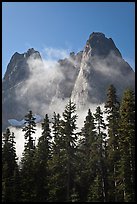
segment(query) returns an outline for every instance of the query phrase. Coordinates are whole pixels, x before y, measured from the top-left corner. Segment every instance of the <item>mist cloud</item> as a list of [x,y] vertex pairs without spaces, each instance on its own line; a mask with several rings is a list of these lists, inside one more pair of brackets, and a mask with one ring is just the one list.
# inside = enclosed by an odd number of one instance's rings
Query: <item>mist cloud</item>
[[44,47],[44,53],[43,51],[44,58],[48,60],[49,62],[49,60],[54,61],[52,60],[58,61],[56,60],[67,58],[69,56],[70,50],[68,49],[61,49],[63,48],[59,49],[50,47],[46,47],[45,49]]
[[[14,132],[15,136],[15,142],[17,143],[15,143],[17,158],[18,156],[18,162],[20,162],[22,157],[22,152],[23,154],[25,142],[24,133],[21,128],[11,127],[8,128],[11,130],[9,131]],[[38,139],[41,135],[42,131],[41,126],[42,125],[38,124],[37,123],[36,130],[35,134],[32,134],[32,138],[33,137],[35,141],[35,145],[37,145],[38,141]]]
[[[37,112],[40,114],[46,114],[49,110],[48,111],[48,106],[50,103],[53,95],[54,96],[57,88],[57,84],[62,80],[64,76],[60,68],[59,63],[58,63],[53,60],[49,59],[41,61],[40,59],[36,59],[32,56],[27,61],[29,69],[29,75],[28,80],[24,81],[23,85],[17,88],[16,91],[17,100],[19,101],[21,105],[23,104],[29,106],[32,111]],[[59,52],[58,50],[58,54],[59,56]]]
[[[10,126],[9,128],[11,132],[14,132],[15,136],[15,141],[16,153],[18,158],[18,162],[20,162],[22,157],[22,152],[23,154],[25,142],[24,133],[21,128],[12,127]],[[88,113],[88,111],[89,107],[93,115],[96,111],[96,109],[99,104],[89,104],[88,108],[88,110],[86,106],[85,109],[81,110],[76,110],[76,113],[78,117],[76,122],[77,126],[77,131],[75,132],[80,132],[82,127],[84,126],[84,122],[86,117]],[[41,123],[38,123],[36,126],[36,130],[35,134],[32,134],[32,136],[35,141],[35,145],[37,145],[39,137],[41,136],[42,132]],[[103,112],[103,116],[106,123],[106,115],[104,113],[104,104],[101,104],[100,107]],[[58,112],[63,120],[62,111],[58,109],[59,113],[58,111],[57,114]],[[52,119],[50,119],[50,128],[52,125]],[[64,106],[63,108],[65,108],[65,103],[60,104]],[[67,100],[64,102],[68,102]],[[52,136],[52,131],[51,134]],[[80,139],[79,137],[78,140]]]
[[[78,68],[74,69],[70,69],[70,67],[74,66],[74,68],[78,66],[77,62],[71,57],[69,55],[69,49],[63,50],[65,49],[57,49],[49,47],[44,49],[44,58],[41,62],[41,59],[35,58],[35,55],[30,57],[29,58],[27,62],[29,71],[29,75],[27,79],[21,84],[16,88],[16,98],[22,107],[27,107],[28,109],[26,111],[32,110],[34,113],[39,114],[43,116],[47,113],[51,115],[52,115],[54,111],[58,112],[63,111],[63,110],[69,99],[66,95],[65,99],[60,92],[60,83],[65,84],[62,87],[63,93],[71,92],[71,90],[74,84],[75,76],[74,71]],[[55,60],[58,58],[63,58],[65,63],[65,67]],[[70,91],[69,89],[70,86]]]

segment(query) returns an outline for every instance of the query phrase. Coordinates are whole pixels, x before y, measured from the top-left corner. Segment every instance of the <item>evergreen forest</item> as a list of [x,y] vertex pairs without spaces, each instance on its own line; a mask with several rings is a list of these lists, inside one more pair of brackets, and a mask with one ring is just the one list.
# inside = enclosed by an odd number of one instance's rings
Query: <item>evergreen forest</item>
[[[135,202],[135,93],[130,89],[125,89],[119,101],[116,88],[111,84],[107,89],[106,99],[103,112],[100,106],[96,106],[96,110],[93,114],[91,109],[87,110],[87,116],[83,119],[84,123],[81,129],[78,129],[77,122],[78,116],[76,112],[76,106],[70,99],[62,114],[54,112],[52,120],[49,119],[47,112],[41,124],[42,135],[39,135],[37,145],[35,141],[35,134],[37,127],[33,113],[31,110],[25,115],[25,124],[22,128],[25,140],[24,149],[20,162],[18,162],[15,145],[15,139],[16,135],[8,127],[2,135],[2,202]],[[104,121],[103,114],[107,115]]]

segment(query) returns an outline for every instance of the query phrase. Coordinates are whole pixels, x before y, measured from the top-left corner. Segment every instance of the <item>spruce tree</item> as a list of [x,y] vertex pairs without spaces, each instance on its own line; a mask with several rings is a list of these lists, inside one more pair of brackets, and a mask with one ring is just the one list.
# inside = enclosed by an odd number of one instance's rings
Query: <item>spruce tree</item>
[[101,172],[97,172],[96,176],[95,177],[93,182],[92,183],[92,184],[89,189],[88,197],[87,201],[90,202],[103,202],[102,187],[102,179],[100,173]]
[[34,134],[36,129],[34,128],[36,127],[35,118],[33,115],[32,111],[28,111],[30,112],[25,116],[25,127],[23,127],[22,131],[23,131],[25,132],[24,136],[27,141],[26,143],[26,147],[25,151],[28,149],[30,151],[35,148],[34,145],[32,134]]
[[108,196],[108,201],[112,202],[116,202],[118,201],[117,182],[118,161],[119,159],[119,149],[118,140],[119,136],[118,132],[119,124],[119,102],[117,98],[116,91],[115,87],[112,85],[110,85],[108,89],[106,102],[105,105],[105,112],[107,115],[107,119],[106,117],[108,124],[107,123],[108,131],[108,148],[107,146],[108,152],[108,170],[109,178],[108,176],[109,184],[108,189],[109,187]]
[[35,201],[38,202],[46,202],[48,201],[49,193],[49,167],[48,162],[51,158],[51,139],[52,139],[51,135],[51,131],[49,121],[48,114],[46,114],[43,122],[42,123],[42,135],[39,137],[38,142],[36,149],[35,157],[34,161],[35,175]]
[[65,148],[64,139],[62,135],[61,116],[58,114],[57,114],[54,112],[52,123],[52,131],[53,135],[52,148],[52,156],[50,160],[49,161],[49,169],[50,173],[49,186],[49,201],[54,202],[64,202],[66,198],[65,196],[66,190],[64,179],[66,177],[65,168],[64,170],[66,156],[65,152]]
[[30,112],[25,116],[25,127],[21,128],[23,129],[21,130],[25,132],[24,136],[26,141],[22,159],[21,160],[21,170],[20,168],[21,176],[21,186],[22,192],[21,197],[22,195],[22,201],[25,202],[30,202],[34,200],[34,185],[35,181],[34,172],[34,164],[33,164],[35,149],[34,140],[32,134],[35,134],[36,127],[35,118],[33,115],[32,111],[28,111]]
[[[106,147],[105,149],[106,136],[107,136],[105,132],[106,128],[106,126],[103,117],[103,111],[102,113],[101,109],[99,105],[96,109],[96,113],[94,114],[95,120],[96,129],[97,137],[96,144],[97,142],[97,157],[98,155],[97,161],[98,165],[97,166],[97,174],[95,178],[95,186],[97,182],[99,186],[99,188],[97,194],[101,195],[100,196],[99,198],[97,196],[96,198],[100,200],[96,200],[99,202],[106,202],[107,198],[107,171],[106,154],[105,155]],[[94,199],[92,200],[95,200],[95,198],[94,196]],[[97,185],[96,188],[97,190]],[[94,192],[95,194],[95,191]]]
[[124,202],[134,202],[135,200],[135,99],[134,92],[130,89],[126,89],[123,94],[122,100],[120,106],[120,120],[119,133],[120,135],[119,140],[120,152],[119,171],[119,175],[118,180],[119,178],[119,184],[118,189],[121,196],[121,200]]
[[76,144],[77,138],[76,131],[77,127],[76,126],[76,122],[77,116],[75,112],[76,112],[76,106],[70,99],[68,104],[67,104],[63,113],[63,117],[61,127],[62,125],[62,136],[64,143],[64,156],[65,154],[64,163],[64,167],[66,172],[66,176],[65,180],[66,184],[66,200],[64,200],[68,202],[71,201],[72,190],[75,186],[74,187],[75,173],[75,169],[76,151]]
[[20,193],[19,188],[20,190],[19,170],[17,162],[17,159],[15,145],[15,138],[14,133],[11,133],[9,128],[7,128],[5,134],[4,132],[3,137],[2,156],[2,201],[5,202],[15,202],[20,201],[19,196]]
[[94,118],[89,108],[88,113],[84,122],[84,126],[81,131],[81,136],[82,138],[78,146],[78,158],[79,162],[78,179],[77,177],[78,183],[78,188],[79,196],[81,201],[86,202],[88,199],[89,190],[94,180],[94,178],[96,174],[96,163],[97,165],[96,158],[97,153],[96,140],[96,136],[95,123]]

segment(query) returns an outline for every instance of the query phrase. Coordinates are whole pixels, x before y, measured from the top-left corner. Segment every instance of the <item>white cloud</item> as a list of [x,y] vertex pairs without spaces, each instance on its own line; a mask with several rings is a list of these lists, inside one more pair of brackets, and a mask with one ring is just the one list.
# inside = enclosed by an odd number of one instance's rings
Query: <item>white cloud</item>
[[[21,128],[11,127],[9,127],[9,128],[12,133],[13,131],[15,135],[15,139],[16,145],[15,143],[17,158],[18,156],[18,162],[20,162],[22,156],[23,150],[24,152],[24,148],[25,142],[24,133]],[[37,146],[38,140],[38,139],[41,135],[42,130],[40,124],[37,124],[36,131],[36,133],[31,136],[35,139],[35,143]]]
[[[22,155],[22,154],[24,150],[24,146],[25,142],[24,133],[21,128],[12,127],[10,126],[9,128],[12,133],[13,131],[15,135],[15,139],[16,145],[15,143],[17,158],[18,156],[18,162],[20,162]],[[86,117],[88,113],[88,111],[89,107],[93,115],[96,111],[96,109],[99,104],[89,104],[88,109],[84,108],[86,109],[76,111],[76,113],[78,116],[77,121],[76,123],[78,128],[76,132],[79,132],[84,125],[84,122]],[[35,144],[36,146],[38,142],[38,138],[41,136],[42,132],[41,123],[38,123],[36,127],[36,130],[35,134],[32,135],[33,139],[35,139]],[[64,102],[63,100],[61,104],[63,107],[57,110],[59,111],[55,113],[59,113],[62,119],[62,114],[64,110],[64,109],[68,102],[67,99]],[[104,104],[100,104],[100,107],[103,112],[104,110]],[[105,122],[106,122],[106,118],[105,114],[103,114]],[[53,115],[53,112],[50,118],[50,122]],[[53,111],[52,109],[52,113]],[[57,104],[58,106],[58,103]]]
[[97,60],[94,60],[93,65],[94,69],[99,72],[106,76],[112,77],[114,78],[120,76],[120,74],[121,70],[119,66],[120,66],[120,62],[122,65],[122,59],[114,54],[115,53],[111,52],[110,53],[107,57],[103,58],[101,58],[97,56],[94,58]]
[[55,95],[56,90],[56,86],[63,78],[64,77],[57,62],[50,60],[44,60],[42,61],[38,59],[34,59],[32,56],[28,61],[29,69],[29,76],[27,80],[20,86],[16,89],[16,93],[17,99],[21,104],[26,104],[36,113],[43,114],[41,115],[46,114],[48,106],[48,102],[50,102],[51,98],[51,96]]
[[[81,109],[77,110],[78,119],[77,120],[78,128],[81,129],[83,127],[85,119],[88,113],[88,109],[90,109],[93,114],[97,111],[96,110],[97,106],[100,106],[102,112],[103,111],[104,112],[104,103],[100,104],[99,103],[97,104],[93,103],[95,104],[89,103],[87,103],[87,104],[84,108],[80,110]],[[103,113],[104,120],[106,121],[106,117],[104,113]]]
[[67,58],[69,56],[70,50],[68,49],[61,49],[63,48],[59,49],[50,47],[46,47],[45,49],[44,47],[44,52],[43,53],[46,60],[53,60],[51,61],[55,60],[58,61],[56,60]]

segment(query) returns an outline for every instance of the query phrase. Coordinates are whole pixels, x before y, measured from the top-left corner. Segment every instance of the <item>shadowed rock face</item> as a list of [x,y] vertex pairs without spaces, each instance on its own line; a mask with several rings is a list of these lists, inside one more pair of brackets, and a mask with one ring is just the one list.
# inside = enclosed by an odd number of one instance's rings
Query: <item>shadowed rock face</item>
[[109,39],[105,37],[106,36],[102,33],[98,33],[100,32],[95,33],[93,32],[89,37],[89,39],[87,41],[86,46],[88,46],[92,49],[91,54],[91,56],[93,56],[97,55],[101,57],[105,57],[111,52],[109,51],[113,51],[116,56],[121,57],[122,57],[121,53],[119,51],[116,47],[112,39],[110,37]]
[[29,49],[26,53],[20,54],[16,52],[12,57],[7,67],[6,73],[5,73],[2,84],[3,88],[3,92],[4,91],[16,85],[24,80],[26,80],[29,75],[29,71],[27,61],[29,58],[29,57],[33,56],[33,58],[38,58],[42,60],[40,54],[32,48],[33,49]]
[[[3,130],[9,125],[8,120],[8,119],[12,118],[16,118],[21,119],[24,115],[24,114],[28,108],[27,106],[21,105],[17,99],[16,91],[17,87],[18,89],[23,86],[24,82],[29,78],[29,70],[27,60],[31,57],[37,58],[41,60],[43,60],[42,59],[39,53],[32,48],[33,49],[29,49],[26,53],[20,54],[16,52],[12,57],[7,67],[7,69],[2,82],[2,128]],[[25,97],[24,100],[25,102]]]
[[[39,52],[34,50],[33,48],[28,50],[26,53],[20,54],[16,52],[12,57],[7,67],[7,69],[3,79],[2,86],[2,130],[9,126],[8,119],[12,119],[22,120],[24,116],[30,109],[37,114],[45,114],[45,112],[48,112],[48,107],[51,107],[56,104],[57,100],[63,100],[67,98],[71,98],[77,105],[77,109],[81,109],[86,107],[90,103],[95,103],[99,104],[105,101],[107,89],[110,84],[112,84],[117,88],[117,92],[119,97],[121,96],[123,91],[126,87],[135,88],[135,73],[127,62],[123,59],[121,54],[115,45],[111,38],[106,38],[104,34],[96,32],[90,35],[83,50],[76,54],[72,52],[69,57],[58,61],[59,72],[61,72],[62,76],[61,78],[55,78],[48,84],[43,86],[41,90],[37,90],[37,83],[31,88],[36,91],[35,95],[31,95],[31,91],[29,90],[23,95],[22,100],[18,100],[21,94],[20,90],[24,88],[27,81],[30,77],[30,71],[28,61],[30,58],[37,59],[43,63],[42,59]],[[41,104],[45,104],[47,108],[44,113],[40,110]],[[31,101],[34,103],[37,101],[39,105],[32,108]]]

